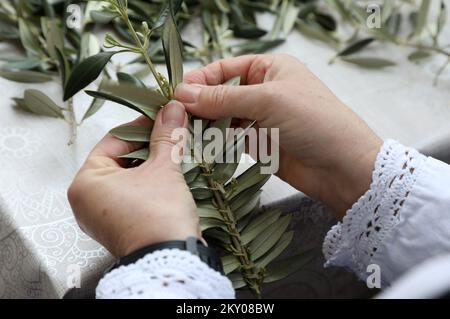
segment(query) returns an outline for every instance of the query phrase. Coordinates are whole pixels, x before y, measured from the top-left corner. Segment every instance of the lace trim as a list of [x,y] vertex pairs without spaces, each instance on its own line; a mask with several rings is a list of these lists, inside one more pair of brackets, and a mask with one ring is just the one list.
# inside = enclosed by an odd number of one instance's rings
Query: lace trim
[[116,269],[105,275],[98,285],[96,292],[97,299],[121,299],[125,298],[136,299],[148,298],[155,299],[230,299],[235,297],[235,293],[229,280],[224,276],[209,267],[196,256],[189,252],[176,249],[164,249],[147,255],[133,264]]
[[401,218],[402,207],[409,196],[425,157],[415,150],[404,146],[392,140],[388,140],[384,144],[376,160],[372,183],[368,192],[359,199],[347,213],[342,222],[334,226],[326,236],[323,246],[323,252],[327,261],[325,266],[341,266],[349,268],[361,278],[365,279],[367,266],[371,263],[385,237],[399,222]]

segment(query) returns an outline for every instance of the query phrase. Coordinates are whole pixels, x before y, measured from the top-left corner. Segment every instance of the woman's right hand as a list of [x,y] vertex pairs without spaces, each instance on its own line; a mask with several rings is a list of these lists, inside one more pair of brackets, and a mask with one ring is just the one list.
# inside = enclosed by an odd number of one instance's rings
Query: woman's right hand
[[[255,120],[261,128],[280,128],[280,168],[277,175],[284,180],[311,197],[323,201],[341,217],[369,188],[376,158],[383,141],[353,112],[345,105],[316,77],[301,63],[289,55],[252,55],[218,61],[203,68],[189,73],[185,77],[185,82],[177,87],[175,94],[176,99],[184,104],[187,110],[197,116],[210,119],[229,117],[240,119],[244,123]],[[241,86],[223,86],[222,83],[236,76],[241,76]]]

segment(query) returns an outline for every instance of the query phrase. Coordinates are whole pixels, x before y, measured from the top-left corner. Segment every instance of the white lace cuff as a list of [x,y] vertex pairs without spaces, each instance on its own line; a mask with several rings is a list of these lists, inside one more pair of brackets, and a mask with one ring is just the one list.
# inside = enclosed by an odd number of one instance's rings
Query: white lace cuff
[[404,146],[392,140],[388,140],[384,144],[377,158],[371,186],[367,193],[360,198],[347,213],[342,222],[333,227],[326,236],[323,247],[323,251],[327,261],[325,265],[346,267],[355,273],[364,281],[367,277],[367,267],[376,256],[387,235],[398,225],[404,204],[410,193],[421,170],[426,158],[415,150]]
[[230,282],[227,278],[211,268],[194,255],[189,252],[176,249],[164,249],[147,255],[133,264],[118,268],[105,275],[96,288],[96,297],[100,299],[122,299],[126,298],[135,299],[220,299],[228,299],[235,298],[235,293]]

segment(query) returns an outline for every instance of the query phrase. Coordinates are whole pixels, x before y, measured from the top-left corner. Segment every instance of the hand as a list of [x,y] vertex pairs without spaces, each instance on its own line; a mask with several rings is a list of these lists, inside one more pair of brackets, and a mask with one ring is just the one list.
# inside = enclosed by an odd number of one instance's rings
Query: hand
[[187,127],[188,119],[183,105],[177,102],[170,102],[158,115],[154,124],[146,118],[141,118],[130,124],[143,125],[154,125],[150,146],[150,158],[138,167],[126,168],[126,161],[118,157],[144,147],[142,143],[128,143],[117,139],[109,134],[96,146],[79,172],[68,191],[69,200],[79,225],[85,232],[104,246],[116,257],[122,257],[148,245],[170,240],[184,240],[189,236],[200,237],[199,222],[195,203],[178,165],[172,160],[171,155],[174,144],[179,141],[172,141],[171,135],[174,128]]
[[[175,93],[176,99],[184,104],[187,110],[197,116],[212,119],[231,117],[243,120],[242,125],[250,120],[256,120],[260,128],[280,128],[280,169],[277,175],[290,184],[308,195],[325,203],[341,217],[359,197],[369,188],[375,160],[382,143],[379,137],[354,113],[346,106],[317,78],[300,62],[288,55],[252,55],[218,61],[199,70],[193,71],[185,76],[185,83],[178,86]],[[240,76],[242,86],[236,87],[219,85],[236,76]]]

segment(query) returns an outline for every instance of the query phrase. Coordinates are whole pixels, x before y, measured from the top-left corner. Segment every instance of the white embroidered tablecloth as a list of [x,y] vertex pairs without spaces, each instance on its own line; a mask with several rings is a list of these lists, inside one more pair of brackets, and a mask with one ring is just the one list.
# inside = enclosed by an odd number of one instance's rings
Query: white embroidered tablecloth
[[[137,114],[108,102],[100,112],[80,126],[76,144],[68,147],[69,131],[68,124],[60,120],[30,115],[12,108],[11,97],[22,97],[24,88],[32,87],[43,90],[55,99],[60,99],[59,87],[55,84],[37,85],[27,85],[10,82],[0,78],[0,298],[13,297],[50,298],[63,296],[69,289],[68,284],[79,269],[82,277],[81,291],[91,291],[102,271],[112,261],[105,250],[82,233],[75,222],[66,198],[66,189],[91,148],[112,127],[135,118]],[[304,61],[335,93],[359,114],[384,138],[395,138],[406,144],[431,152],[440,152],[448,146],[447,138],[450,134],[450,72],[444,73],[438,87],[432,87],[434,72],[439,68],[440,59],[435,59],[422,66],[416,66],[405,60],[408,51],[392,47],[372,50],[374,55],[386,56],[399,62],[398,67],[377,71],[368,71],[340,63],[329,67],[328,61],[333,54],[331,50],[319,43],[308,40],[295,33],[276,51],[289,53]],[[263,202],[268,203],[297,193],[275,177],[264,187]],[[84,94],[78,94],[75,102],[78,118],[85,110],[91,99]],[[0,46],[0,52],[6,49]]]

